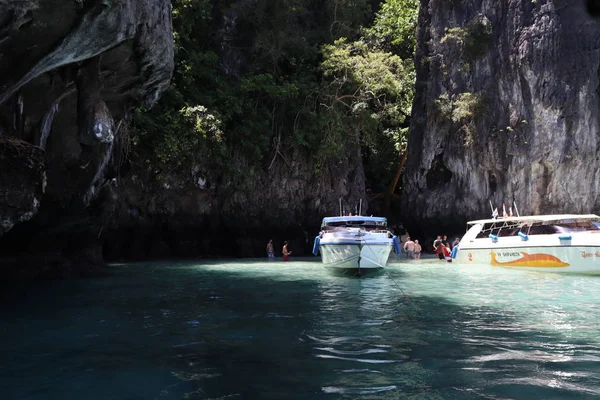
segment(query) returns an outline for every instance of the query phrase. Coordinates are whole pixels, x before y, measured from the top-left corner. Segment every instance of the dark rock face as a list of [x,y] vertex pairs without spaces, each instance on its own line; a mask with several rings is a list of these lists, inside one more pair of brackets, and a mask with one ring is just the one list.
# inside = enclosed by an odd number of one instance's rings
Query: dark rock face
[[13,138],[0,138],[0,236],[12,228],[15,224],[29,220],[37,213],[46,185],[44,153],[40,148],[23,141]]
[[404,178],[403,219],[410,232],[433,235],[443,232],[463,232],[466,220],[490,217],[490,201],[501,210],[501,204],[516,201],[521,214],[600,212],[598,164],[600,156],[599,70],[600,61],[600,23],[587,15],[585,3],[564,0],[544,1],[514,0],[478,0],[462,1],[422,0],[419,18],[416,97],[413,110],[408,162]]
[[[94,201],[103,187],[110,183],[115,172],[111,165],[117,151],[127,141],[120,130],[132,107],[154,104],[163,90],[168,87],[173,68],[173,41],[170,0],[73,1],[61,0],[2,0],[0,7],[0,136],[17,138],[39,147],[39,156],[32,156],[34,166],[45,150],[47,185],[43,198],[37,197],[37,175],[23,191],[41,203],[38,214],[28,222],[12,229],[0,243],[3,255],[20,260],[19,266],[31,265],[31,269],[24,268],[14,276],[59,277],[64,271],[66,276],[84,275],[103,263],[99,233],[104,225],[102,210]],[[15,219],[5,208],[0,208],[0,221]],[[26,261],[37,257],[37,261]]]
[[360,157],[360,146],[349,145],[346,160],[317,174],[314,173],[313,159],[306,153],[295,153],[277,157],[269,170],[268,179],[251,178],[230,187],[208,188],[180,185],[174,176],[161,189],[145,187],[143,177],[133,176],[120,180],[118,186],[111,185],[103,188],[98,200],[103,202],[103,213],[107,222],[102,236],[105,257],[110,260],[140,260],[156,258],[219,257],[265,257],[267,240],[273,239],[276,253],[280,257],[284,240],[288,240],[294,256],[309,255],[322,218],[326,216],[339,215],[339,202],[340,198],[346,212],[355,210],[362,198],[363,212],[368,208],[365,192],[365,178]]
[[[30,221],[16,225],[0,241],[0,279],[61,278],[83,277],[103,273],[104,260],[135,260],[192,257],[264,257],[267,240],[273,239],[277,255],[287,239],[294,256],[308,255],[323,216],[338,215],[340,197],[346,212],[354,211],[360,200],[364,211],[368,208],[359,143],[350,143],[340,162],[328,166],[315,175],[315,161],[309,152],[279,150],[270,161],[266,178],[250,176],[240,182],[207,188],[199,181],[196,185],[181,184],[182,177],[172,176],[159,188],[151,176],[128,165],[128,171],[119,170],[121,150],[128,145],[127,122],[132,106],[153,104],[168,84],[173,68],[173,43],[169,1],[160,0],[78,1],[54,0],[0,0],[0,136],[22,143],[40,156],[48,177],[45,195],[34,197],[40,202],[39,210],[25,210],[10,218],[11,223],[35,215]],[[37,194],[37,179],[19,192]],[[0,208],[0,220],[8,219],[9,212]],[[30,155],[20,163],[38,159]]]

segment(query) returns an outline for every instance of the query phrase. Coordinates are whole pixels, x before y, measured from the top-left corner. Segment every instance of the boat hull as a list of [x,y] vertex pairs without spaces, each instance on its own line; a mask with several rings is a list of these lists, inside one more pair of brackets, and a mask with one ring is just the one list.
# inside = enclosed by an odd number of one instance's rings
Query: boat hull
[[466,248],[460,247],[456,255],[456,261],[463,264],[487,264],[498,267],[522,270],[600,275],[600,245],[595,246],[585,245],[563,245],[561,246],[523,246],[476,248]]
[[329,244],[321,243],[320,249],[323,265],[328,268],[345,270],[354,269],[361,269],[368,270],[384,268],[387,263],[388,259],[393,247],[391,240],[390,243],[375,244],[363,243],[351,243]]

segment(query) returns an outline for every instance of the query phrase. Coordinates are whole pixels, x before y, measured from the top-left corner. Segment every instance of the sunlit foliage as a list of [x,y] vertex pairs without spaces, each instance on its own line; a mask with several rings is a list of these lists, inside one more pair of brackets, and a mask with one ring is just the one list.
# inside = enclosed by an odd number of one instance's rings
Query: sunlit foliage
[[136,111],[133,125],[136,145],[131,162],[141,164],[159,180],[169,173],[187,174],[191,170],[198,171],[214,185],[233,183],[266,176],[280,153],[286,158],[296,151],[303,151],[315,158],[317,167],[340,155],[348,140],[357,140],[363,145],[365,160],[376,160],[387,173],[373,176],[375,186],[385,186],[405,142],[413,94],[414,78],[413,59],[418,1],[414,0],[389,0],[373,11],[374,2],[366,0],[327,0],[320,2],[301,0],[212,2],[208,0],[173,0],[173,9],[176,67],[171,87],[154,109]]

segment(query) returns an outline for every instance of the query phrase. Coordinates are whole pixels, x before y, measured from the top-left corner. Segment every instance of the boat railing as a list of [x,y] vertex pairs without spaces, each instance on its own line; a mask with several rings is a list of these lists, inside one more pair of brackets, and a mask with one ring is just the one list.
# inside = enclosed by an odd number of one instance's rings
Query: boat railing
[[486,238],[490,235],[500,236],[517,236],[521,234],[530,235],[548,235],[564,233],[598,232],[600,228],[596,225],[588,221],[583,221],[566,223],[558,221],[538,221],[534,222],[514,221],[504,221],[500,220],[492,223],[487,223],[483,225],[481,231],[478,233],[477,238]]
[[518,234],[517,232],[522,228],[523,224],[522,222],[513,221],[499,220],[499,221],[487,224],[484,224],[481,230],[477,236],[479,238],[488,237],[489,234],[500,236],[512,236],[510,235],[502,235],[500,234],[502,230],[507,231],[514,231],[514,235]]

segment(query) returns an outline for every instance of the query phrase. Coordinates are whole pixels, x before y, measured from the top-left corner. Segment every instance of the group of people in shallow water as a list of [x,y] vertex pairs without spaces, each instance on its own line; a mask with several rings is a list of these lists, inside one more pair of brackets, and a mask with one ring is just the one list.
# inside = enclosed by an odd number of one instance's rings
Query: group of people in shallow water
[[[446,235],[442,236],[438,235],[436,239],[433,243],[434,252],[439,259],[444,260],[448,262],[452,262],[451,252],[454,247],[458,245],[459,241],[459,238],[455,238],[454,242],[450,245]],[[407,259],[420,259],[421,257],[422,247],[417,239],[413,241],[408,235],[402,249],[406,252]]]
[[[285,241],[283,245],[282,251],[283,261],[289,261],[289,257],[292,253],[288,248],[288,241]],[[266,247],[267,255],[269,259],[274,259],[275,257],[274,248],[272,238],[268,243]]]
[[422,246],[420,244],[418,240],[414,240],[414,241],[408,236],[403,246],[403,249],[406,253],[408,258],[411,259],[420,259],[421,257]]
[[[443,237],[439,234],[433,244],[434,252],[439,259],[449,261],[447,262],[452,262],[451,252],[454,247],[458,245],[459,241],[459,238],[455,238],[454,242],[450,245],[445,234]],[[418,240],[412,240],[408,235],[402,249],[406,252],[407,258],[412,259],[421,259],[422,247]],[[283,261],[289,261],[289,257],[292,253],[288,247],[288,241],[284,241],[282,251]],[[274,259],[275,257],[273,241],[270,239],[266,247],[267,255],[269,259]]]

